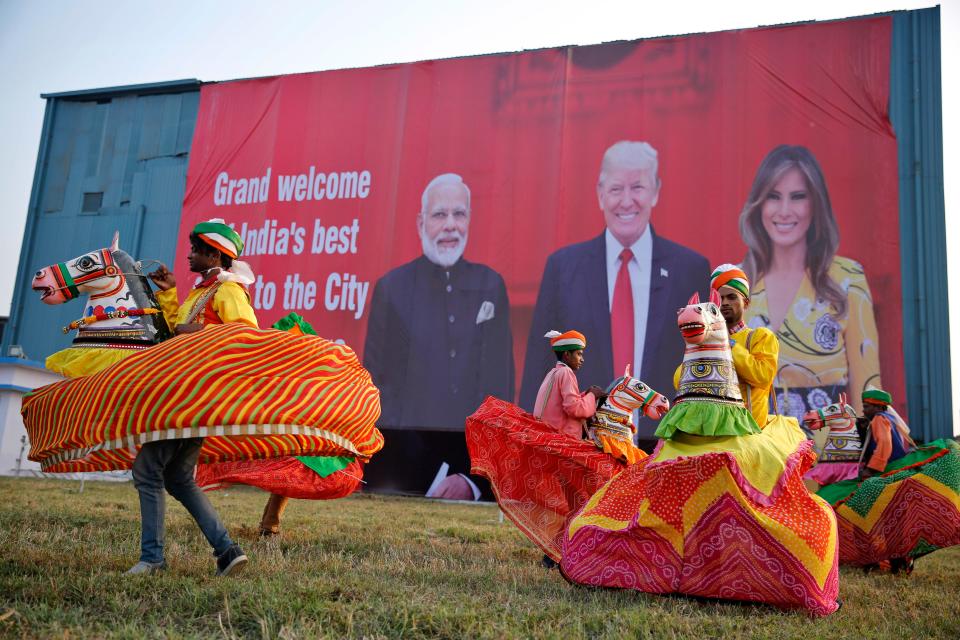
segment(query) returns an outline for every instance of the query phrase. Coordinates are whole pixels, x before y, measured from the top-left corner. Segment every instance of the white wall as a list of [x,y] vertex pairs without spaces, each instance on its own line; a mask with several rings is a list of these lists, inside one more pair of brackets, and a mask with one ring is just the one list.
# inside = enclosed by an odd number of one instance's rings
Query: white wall
[[62,377],[46,369],[41,363],[9,357],[0,357],[0,475],[15,475],[17,470],[17,461],[23,448],[23,458],[20,463],[21,475],[37,475],[40,471],[40,464],[26,459],[30,444],[24,449],[21,439],[27,435],[20,413],[22,396],[29,391],[41,386],[62,380]]

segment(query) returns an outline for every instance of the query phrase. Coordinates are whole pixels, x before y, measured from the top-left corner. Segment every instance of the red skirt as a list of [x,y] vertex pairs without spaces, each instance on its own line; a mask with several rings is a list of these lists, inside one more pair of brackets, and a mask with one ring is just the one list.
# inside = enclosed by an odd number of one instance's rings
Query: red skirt
[[568,521],[602,485],[625,468],[624,464],[598,449],[592,442],[572,438],[559,432],[513,404],[489,396],[475,413],[466,419],[466,437],[473,472],[489,479],[501,511],[552,559],[560,561],[562,538]]
[[224,488],[232,484],[243,484],[257,487],[270,493],[297,499],[326,500],[341,498],[352,494],[358,487],[362,479],[363,471],[362,464],[356,459],[343,469],[323,477],[294,457],[204,464],[197,465],[196,482],[199,487],[206,491]]

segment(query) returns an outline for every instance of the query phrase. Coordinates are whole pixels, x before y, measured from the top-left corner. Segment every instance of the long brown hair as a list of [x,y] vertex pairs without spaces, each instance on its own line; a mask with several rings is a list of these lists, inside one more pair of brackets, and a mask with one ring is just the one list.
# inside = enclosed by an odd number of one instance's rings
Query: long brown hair
[[739,231],[748,250],[743,262],[744,271],[751,281],[759,281],[769,271],[774,250],[772,241],[764,228],[761,215],[764,202],[774,186],[787,171],[796,168],[804,176],[812,208],[811,222],[806,235],[806,250],[805,267],[817,296],[832,305],[837,316],[843,316],[847,310],[847,295],[828,274],[839,245],[839,232],[821,167],[813,155],[806,147],[794,145],[780,145],[768,153],[759,166],[747,199],[739,218]]

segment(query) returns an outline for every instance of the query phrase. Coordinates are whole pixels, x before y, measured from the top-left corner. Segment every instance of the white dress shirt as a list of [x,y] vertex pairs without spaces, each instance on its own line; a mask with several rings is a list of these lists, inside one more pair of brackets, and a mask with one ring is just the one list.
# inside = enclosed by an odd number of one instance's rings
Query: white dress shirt
[[[640,378],[643,359],[648,314],[652,261],[652,236],[649,223],[640,238],[629,249],[633,252],[633,257],[628,264],[628,272],[630,276],[633,301],[634,325],[635,332],[633,365],[631,371],[633,377]],[[625,249],[607,228],[605,237],[608,295],[608,301],[611,312],[616,279],[621,266],[620,253]],[[623,375],[623,371],[614,371],[615,378]]]

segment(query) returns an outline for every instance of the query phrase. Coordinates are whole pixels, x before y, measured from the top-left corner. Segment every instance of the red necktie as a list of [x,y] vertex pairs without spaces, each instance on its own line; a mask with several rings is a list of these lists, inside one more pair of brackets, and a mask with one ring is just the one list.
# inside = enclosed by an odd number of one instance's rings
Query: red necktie
[[[628,266],[633,256],[631,249],[623,249],[620,255],[621,263],[615,283],[611,313],[611,331],[613,352],[614,378],[623,375],[626,365],[633,363],[635,334],[634,325],[634,308],[631,281]],[[632,372],[636,376],[640,372]]]

